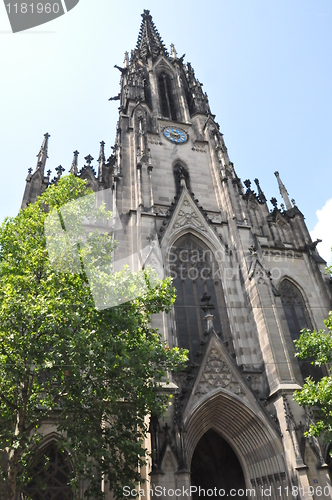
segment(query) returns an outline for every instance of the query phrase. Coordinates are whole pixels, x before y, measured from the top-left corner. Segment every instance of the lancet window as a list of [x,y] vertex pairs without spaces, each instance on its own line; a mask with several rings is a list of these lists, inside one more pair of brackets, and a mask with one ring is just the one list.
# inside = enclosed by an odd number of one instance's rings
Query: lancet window
[[174,102],[174,98],[172,93],[172,89],[171,80],[168,74],[164,73],[161,73],[158,80],[159,82],[160,101],[162,117],[176,120],[176,115]]
[[200,347],[201,342],[205,339],[204,334],[205,326],[201,300],[205,292],[211,297],[211,301],[215,308],[213,312],[214,318],[214,330],[221,335],[224,340],[229,337],[230,330],[221,280],[220,272],[218,264],[213,253],[206,245],[193,235],[189,234],[184,236],[178,240],[169,255],[167,264],[169,273],[173,278],[173,282],[177,292],[175,307],[176,330],[179,347],[188,349],[191,362],[197,361],[195,356]]
[[73,500],[73,494],[71,488],[68,484],[70,472],[70,467],[67,460],[67,456],[57,448],[55,443],[51,443],[41,454],[34,467],[31,481],[24,491],[24,498],[28,498],[34,500]]
[[[308,311],[305,304],[304,298],[298,288],[289,280],[285,278],[282,282],[280,286],[281,299],[289,330],[293,341],[299,338],[301,330],[305,328],[312,329],[312,325]],[[316,380],[319,380],[322,376],[322,371],[318,367],[314,367],[309,360],[299,360],[299,363],[302,376],[304,378],[311,376]]]

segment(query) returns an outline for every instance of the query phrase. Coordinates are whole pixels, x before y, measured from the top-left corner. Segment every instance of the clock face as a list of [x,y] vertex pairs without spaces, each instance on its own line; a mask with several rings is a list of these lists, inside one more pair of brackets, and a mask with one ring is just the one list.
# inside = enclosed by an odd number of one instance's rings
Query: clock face
[[166,127],[164,130],[164,136],[170,141],[174,143],[179,144],[186,142],[188,138],[186,132],[179,128],[171,127]]

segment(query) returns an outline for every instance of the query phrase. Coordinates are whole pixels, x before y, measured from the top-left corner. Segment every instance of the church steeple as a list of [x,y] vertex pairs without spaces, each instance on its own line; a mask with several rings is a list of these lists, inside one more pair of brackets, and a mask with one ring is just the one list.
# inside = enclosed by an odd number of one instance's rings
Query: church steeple
[[151,15],[149,10],[144,10],[142,17],[142,21],[138,38],[137,44],[137,48],[141,57],[146,59],[150,54],[153,58],[158,56],[162,52],[167,53],[165,46],[158,31],[155,26]]
[[121,73],[121,92],[109,100],[120,100],[120,110],[126,113],[131,113],[134,107],[144,103],[152,113],[154,127],[157,119],[165,119],[173,122],[184,123],[189,123],[194,115],[211,115],[207,94],[202,89],[203,84],[197,79],[190,63],[186,66],[184,62],[185,53],[179,58],[174,44],[171,44],[170,54],[166,49],[165,45],[153,21],[149,10],[144,10],[136,47],[129,56],[126,51],[124,67],[114,65]]

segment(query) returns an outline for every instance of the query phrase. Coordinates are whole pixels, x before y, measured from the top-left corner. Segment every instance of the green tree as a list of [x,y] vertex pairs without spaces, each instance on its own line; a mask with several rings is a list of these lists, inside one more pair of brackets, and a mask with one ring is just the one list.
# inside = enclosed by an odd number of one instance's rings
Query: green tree
[[[328,440],[332,441],[332,374],[331,370],[332,354],[332,312],[331,310],[328,317],[324,322],[327,330],[311,331],[307,329],[302,331],[299,340],[295,341],[296,352],[296,356],[302,359],[309,358],[313,359],[312,364],[319,366],[325,365],[328,371],[328,375],[321,378],[318,382],[314,382],[310,377],[306,379],[301,391],[294,392],[294,400],[302,407],[315,407],[316,423],[311,423],[306,435],[309,436],[318,436],[323,433]],[[332,266],[326,271],[332,274]]]
[[[60,214],[59,207],[89,194],[87,183],[71,175],[63,178],[55,185],[48,188],[35,203],[20,211],[17,217],[6,219],[0,230],[0,440],[5,466],[3,472],[7,500],[15,500],[19,491],[29,484],[36,447],[40,441],[42,424],[51,417],[56,419],[62,449],[69,450],[75,465],[71,480],[73,491],[77,490],[79,478],[88,479],[86,498],[103,498],[100,482],[104,479],[117,498],[122,498],[122,486],[136,484],[140,479],[139,471],[145,460],[146,453],[141,444],[147,432],[146,416],[152,413],[160,414],[167,404],[167,399],[160,387],[168,372],[177,369],[185,362],[186,352],[171,348],[161,341],[159,333],[151,327],[151,314],[168,310],[176,297],[170,280],[161,281],[152,289],[147,271],[144,275],[145,294],[111,309],[96,310],[91,290],[91,280],[87,278],[89,270],[81,266],[78,272],[67,272],[75,259],[69,240],[63,241],[57,265],[50,261],[46,246],[44,223],[50,213]],[[139,278],[125,269],[117,274],[105,272],[111,265],[111,255],[114,244],[110,233],[99,234],[97,230],[89,235],[89,245],[80,245],[79,262],[92,262],[104,287],[117,287],[118,294],[127,293],[129,281],[131,289],[142,285],[142,272]],[[89,203],[82,202],[76,210],[77,222],[89,216]],[[96,214],[107,221],[112,215],[101,205]],[[60,270],[65,258],[69,264],[68,269]]]

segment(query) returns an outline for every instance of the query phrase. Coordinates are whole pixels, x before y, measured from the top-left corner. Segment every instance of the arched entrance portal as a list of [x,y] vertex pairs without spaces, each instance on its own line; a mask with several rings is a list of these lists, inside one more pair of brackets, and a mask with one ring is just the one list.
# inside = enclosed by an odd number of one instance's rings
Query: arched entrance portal
[[[191,484],[199,489],[199,487],[207,492],[207,490],[214,490],[215,493],[209,498],[220,498],[223,496],[230,496],[230,489],[246,491],[244,476],[239,460],[230,445],[214,430],[210,429],[202,436],[197,445],[194,452],[191,465]],[[197,493],[193,495],[193,500],[197,500],[202,496]],[[240,497],[232,494],[232,498],[244,498],[245,494],[242,496],[240,491]],[[218,494],[219,490],[225,490],[225,493]]]

